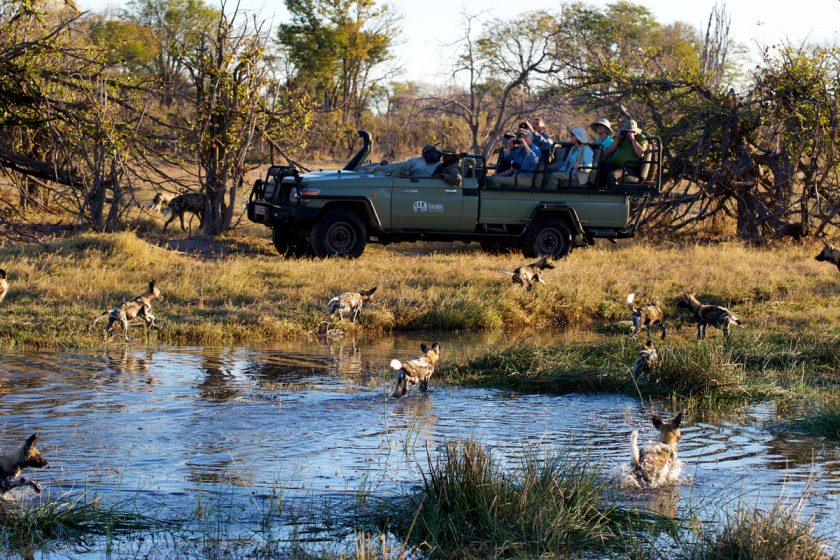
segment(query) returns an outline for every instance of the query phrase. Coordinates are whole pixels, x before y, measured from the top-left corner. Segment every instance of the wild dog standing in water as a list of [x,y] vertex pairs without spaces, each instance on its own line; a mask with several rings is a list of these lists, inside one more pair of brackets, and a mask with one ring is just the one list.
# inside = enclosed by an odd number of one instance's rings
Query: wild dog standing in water
[[840,249],[836,249],[829,243],[823,240],[824,246],[823,250],[814,258],[818,261],[825,262],[829,262],[835,264],[840,271]]
[[0,269],[0,304],[4,300],[8,292],[9,287],[7,279],[6,271],[4,269]]
[[43,468],[48,466],[48,461],[44,459],[34,444],[38,437],[37,433],[29,437],[22,446],[14,451],[0,456],[0,494],[14,488],[24,486],[31,486],[37,493],[41,493],[41,487],[37,482],[19,476],[24,468]]
[[727,309],[723,307],[715,305],[705,305],[700,302],[693,293],[688,292],[684,292],[676,306],[689,309],[693,313],[697,327],[697,339],[705,339],[706,327],[710,324],[717,328],[722,329],[724,336],[728,336],[730,324],[741,325],[741,321]]
[[163,299],[160,291],[156,286],[155,280],[151,280],[149,284],[147,290],[142,294],[133,300],[125,302],[109,311],[105,311],[94,319],[94,326],[103,316],[108,315],[108,322],[102,334],[106,340],[109,332],[116,323],[121,323],[124,333],[125,341],[131,340],[128,335],[129,321],[139,316],[149,326],[157,330],[161,330],[159,326],[155,324],[155,318],[151,311],[152,302],[159,299]]
[[515,269],[512,274],[512,283],[520,285],[530,291],[538,283],[546,284],[541,277],[545,269],[555,269],[554,265],[548,260],[548,256],[544,256],[539,260],[529,265],[522,266]]
[[679,413],[667,423],[654,414],[651,419],[653,424],[659,432],[659,441],[641,452],[638,447],[638,430],[634,430],[631,434],[631,457],[632,475],[636,482],[641,485],[652,486],[673,481],[679,473],[677,453],[677,445],[681,438],[680,427],[683,414]]
[[328,309],[330,320],[338,312],[340,322],[343,321],[345,313],[352,314],[351,322],[355,323],[365,303],[369,302],[376,291],[378,287],[374,287],[368,290],[363,290],[359,292],[348,292],[342,293],[332,299],[328,303]]
[[649,339],[642,350],[638,352],[637,358],[634,364],[634,376],[638,378],[641,375],[648,374],[657,366],[659,359],[658,354],[651,340]]
[[634,307],[635,293],[630,293],[626,299],[627,305],[631,311],[631,318],[633,325],[631,333],[631,339],[635,339],[639,333],[641,327],[645,327],[647,332],[647,338],[651,339],[650,332],[652,326],[658,326],[661,331],[661,339],[665,340],[666,332],[666,328],[664,322],[664,313],[658,305],[654,304],[649,304],[639,307]]
[[392,396],[398,398],[406,394],[409,383],[413,385],[419,383],[420,390],[424,392],[428,389],[428,382],[432,375],[436,366],[440,359],[440,345],[435,342],[430,348],[424,343],[421,344],[421,351],[423,355],[416,359],[403,363],[396,359],[391,360],[390,365],[396,372],[396,388]]

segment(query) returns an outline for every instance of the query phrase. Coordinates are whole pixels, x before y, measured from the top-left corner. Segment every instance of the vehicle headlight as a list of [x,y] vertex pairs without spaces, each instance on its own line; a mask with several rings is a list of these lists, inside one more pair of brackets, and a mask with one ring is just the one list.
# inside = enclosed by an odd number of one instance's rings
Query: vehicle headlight
[[298,202],[300,198],[300,194],[297,187],[292,187],[289,192],[289,202],[292,203],[296,203]]

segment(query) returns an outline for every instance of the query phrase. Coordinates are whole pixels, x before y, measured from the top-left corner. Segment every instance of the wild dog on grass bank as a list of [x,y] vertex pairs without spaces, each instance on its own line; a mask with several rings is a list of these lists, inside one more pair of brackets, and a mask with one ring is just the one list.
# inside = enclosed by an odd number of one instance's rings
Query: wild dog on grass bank
[[4,269],[0,269],[0,304],[4,300],[8,292],[9,288],[6,271]]
[[652,341],[648,339],[643,349],[638,352],[637,358],[634,364],[634,368],[633,373],[635,378],[639,378],[641,376],[650,374],[658,364],[659,358],[657,351],[653,345]]
[[631,339],[635,339],[638,335],[642,327],[646,328],[648,341],[651,337],[650,332],[652,326],[658,326],[661,332],[661,339],[665,340],[666,332],[666,327],[664,322],[665,316],[663,311],[658,305],[650,303],[639,307],[634,307],[635,293],[630,293],[626,299],[626,303],[631,312],[631,320],[633,324],[631,332]]
[[124,337],[126,341],[131,341],[128,335],[129,321],[139,316],[149,326],[157,330],[161,330],[159,326],[155,324],[155,318],[151,311],[152,301],[163,299],[161,292],[156,286],[155,280],[151,280],[149,284],[147,290],[139,296],[133,300],[127,301],[117,306],[110,310],[105,311],[95,318],[93,325],[95,326],[98,321],[107,314],[108,316],[108,322],[103,332],[103,336],[107,341],[108,333],[116,323],[120,323],[124,332]]
[[365,304],[369,302],[376,291],[378,287],[374,287],[368,290],[364,290],[357,292],[347,292],[339,294],[328,302],[328,308],[329,318],[332,319],[336,313],[339,315],[339,320],[343,321],[345,313],[351,314],[351,322],[355,323]]
[[694,293],[684,292],[679,301],[677,307],[689,309],[694,316],[697,327],[697,339],[705,339],[706,331],[706,326],[711,325],[722,330],[725,337],[729,336],[729,325],[742,325],[738,318],[726,308],[715,305],[704,305],[697,298]]
[[538,283],[545,284],[542,275],[546,269],[555,269],[554,265],[550,261],[546,255],[539,260],[533,263],[516,268],[511,275],[512,277],[512,282],[526,288],[529,292]]
[[840,271],[840,250],[833,247],[830,243],[823,241],[824,245],[823,250],[814,258],[818,261],[825,262],[829,262],[837,266]]

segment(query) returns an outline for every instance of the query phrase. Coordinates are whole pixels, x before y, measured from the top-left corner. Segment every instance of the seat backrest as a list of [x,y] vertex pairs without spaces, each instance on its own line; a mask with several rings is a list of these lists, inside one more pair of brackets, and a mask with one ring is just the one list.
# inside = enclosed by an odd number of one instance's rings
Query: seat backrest
[[597,188],[598,168],[603,151],[603,146],[599,144],[589,144],[593,151],[593,155],[592,168],[589,173],[587,184],[590,188]]
[[654,149],[653,144],[649,142],[645,153],[643,158],[643,162],[640,168],[639,176],[642,181],[648,181],[650,177],[649,177],[654,167],[651,163],[653,159],[654,153]]
[[557,164],[558,166],[564,162],[571,148],[572,144],[567,142],[562,143],[556,143],[553,148],[553,152],[552,157],[550,160],[551,165]]
[[461,170],[463,178],[473,178],[475,173],[476,159],[467,157],[462,160],[461,165]]

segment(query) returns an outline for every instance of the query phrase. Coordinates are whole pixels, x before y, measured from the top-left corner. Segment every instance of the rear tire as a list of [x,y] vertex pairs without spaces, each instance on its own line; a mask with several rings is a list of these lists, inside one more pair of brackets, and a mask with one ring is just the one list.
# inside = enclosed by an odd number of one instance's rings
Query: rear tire
[[325,212],[313,227],[311,237],[312,247],[316,256],[321,257],[329,257],[358,258],[364,251],[367,241],[367,227],[359,215],[351,210],[340,208],[336,208]]
[[565,258],[571,252],[573,245],[571,232],[567,224],[560,217],[539,217],[529,226],[522,243],[522,250],[525,258],[538,258],[544,256],[550,256],[555,259]]

